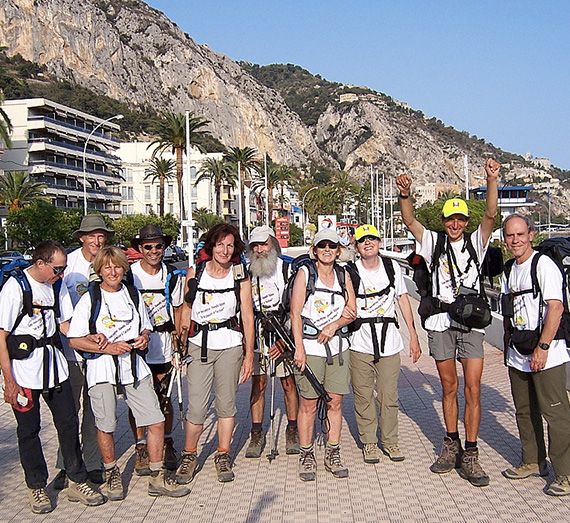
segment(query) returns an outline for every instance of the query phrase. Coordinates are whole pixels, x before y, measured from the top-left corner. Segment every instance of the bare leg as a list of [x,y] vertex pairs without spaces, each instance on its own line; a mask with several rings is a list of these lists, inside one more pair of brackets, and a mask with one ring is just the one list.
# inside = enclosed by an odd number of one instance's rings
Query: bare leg
[[458,432],[458,401],[457,396],[458,382],[455,359],[448,359],[446,360],[436,361],[436,365],[442,386],[443,400],[442,399],[444,421],[447,432]]
[[317,399],[308,399],[301,396],[299,399],[298,426],[299,436],[299,442],[302,447],[308,447],[312,444],[314,435],[314,425],[317,408]]
[[338,445],[340,439],[342,423],[342,402],[343,396],[335,393],[329,393],[331,400],[328,404],[328,409],[327,413],[330,426],[327,441]]
[[252,384],[250,400],[252,423],[262,423],[263,421],[265,401],[265,393],[267,382],[267,375],[258,375],[256,376],[252,376]]
[[97,439],[102,458],[104,464],[109,464],[115,461],[115,455],[114,434],[104,432],[98,429],[97,432]]
[[231,441],[235,424],[235,417],[229,417],[227,418],[219,418],[217,426],[218,444],[218,450],[222,451],[229,452],[231,445]]
[[299,399],[295,383],[294,377],[292,375],[290,376],[280,378],[281,383],[284,393],[284,398],[287,416],[288,421],[293,421],[297,420],[297,415],[299,407]]
[[147,445],[149,457],[149,462],[154,463],[163,462],[164,429],[164,422],[154,424],[147,426]]
[[465,384],[465,415],[464,417],[466,437],[466,441],[477,441],[481,415],[480,398],[480,389],[484,360],[481,358],[465,358],[461,360],[463,368]]

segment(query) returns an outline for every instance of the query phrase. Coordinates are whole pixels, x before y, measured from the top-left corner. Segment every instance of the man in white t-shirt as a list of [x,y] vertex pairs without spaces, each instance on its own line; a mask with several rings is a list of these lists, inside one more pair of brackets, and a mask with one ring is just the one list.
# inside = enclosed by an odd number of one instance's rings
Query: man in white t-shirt
[[[164,234],[158,226],[150,224],[143,227],[131,242],[132,247],[140,252],[144,258],[131,265],[132,282],[142,295],[152,326],[152,332],[149,339],[149,345],[145,360],[152,373],[154,386],[161,409],[165,417],[164,466],[170,470],[176,470],[177,460],[171,433],[173,422],[172,404],[167,394],[167,382],[172,368],[173,348],[173,334],[182,302],[185,275],[174,268],[163,263],[164,250],[172,242],[172,236]],[[144,427],[136,427],[132,414],[129,410],[129,417],[136,440],[136,456],[135,471],[138,475],[149,475],[147,446]]]
[[[352,326],[353,331],[350,349],[350,367],[356,417],[365,463],[378,463],[380,459],[377,443],[377,431],[380,426],[382,450],[393,461],[404,461],[404,456],[399,447],[398,436],[398,378],[400,371],[400,353],[404,347],[396,317],[396,303],[398,303],[408,329],[410,341],[409,349],[413,364],[422,354],[400,265],[391,259],[379,257],[380,236],[376,227],[366,223],[357,228],[355,234],[356,248],[360,258],[356,263],[346,265],[356,293],[356,319]],[[380,410],[380,424],[377,416],[376,401]]]
[[[508,367],[517,423],[522,446],[522,461],[520,465],[503,471],[503,475],[509,479],[521,479],[533,476],[548,476],[545,448],[542,417],[547,421],[549,440],[548,452],[556,477],[545,492],[553,496],[565,496],[570,494],[570,406],[566,390],[566,363],[570,360],[565,339],[555,339],[564,308],[563,303],[563,274],[552,259],[533,250],[534,226],[531,219],[517,214],[512,214],[503,221],[503,234],[507,247],[514,257],[514,263],[506,266],[502,284],[504,294],[505,340],[505,360]],[[533,294],[533,283],[538,286],[538,293]]]
[[[64,274],[63,283],[67,288],[74,308],[82,296],[87,291],[91,269],[91,264],[98,251],[104,246],[115,232],[106,225],[102,215],[89,214],[83,217],[79,228],[73,233],[73,237],[80,243],[81,247],[71,252],[67,258],[67,267]],[[67,337],[61,335],[65,357],[68,361],[71,388],[77,412],[82,410],[81,433],[82,451],[90,481],[96,484],[103,484],[103,476],[101,456],[97,442],[97,433],[85,382],[85,361],[76,351],[70,348]],[[62,490],[67,484],[67,480],[62,453],[58,450],[56,466],[60,471],[54,480],[53,485],[56,490]]]
[[286,430],[286,454],[299,454],[299,448],[297,422],[298,396],[293,373],[282,360],[273,370],[269,355],[270,348],[277,340],[269,327],[263,324],[260,313],[277,313],[281,305],[284,290],[289,274],[289,265],[278,257],[281,252],[273,230],[266,225],[252,229],[247,249],[247,255],[250,262],[249,269],[251,277],[254,312],[256,319],[256,344],[250,403],[252,422],[251,439],[244,455],[249,458],[259,458],[262,454],[266,439],[263,430],[263,422],[267,381],[267,376],[274,372],[274,377],[279,377],[282,385],[288,423]]
[[[481,411],[480,400],[480,385],[483,368],[483,330],[470,329],[452,320],[447,310],[460,294],[473,293],[480,294],[482,285],[480,269],[493,230],[498,204],[498,191],[497,186],[500,164],[489,158],[484,166],[487,178],[486,208],[479,227],[467,238],[465,234],[469,221],[469,210],[466,202],[458,198],[449,199],[444,203],[441,220],[445,234],[443,251],[437,260],[432,260],[437,245],[438,233],[426,229],[415,217],[411,198],[411,177],[403,175],[396,178],[403,221],[416,240],[416,252],[425,259],[427,266],[432,268],[432,311],[425,320],[424,326],[427,331],[430,353],[435,360],[443,391],[443,415],[447,433],[444,439],[441,454],[429,469],[435,473],[447,473],[457,467],[461,476],[475,486],[487,486],[490,479],[479,464],[477,442]],[[456,357],[462,363],[465,386],[465,452],[462,448],[458,430],[458,379],[455,361]]]
[[[60,347],[56,321],[63,332],[67,332],[73,309],[67,288],[58,283],[66,267],[66,254],[62,245],[52,241],[44,241],[37,245],[32,258],[32,266],[21,272],[18,280],[14,275],[7,280],[0,293],[0,367],[4,376],[4,400],[12,406],[17,424],[17,434],[20,459],[24,472],[31,508],[34,513],[45,513],[53,511],[53,505],[45,490],[48,477],[48,469],[45,461],[39,436],[40,430],[40,396],[51,411],[69,477],[68,499],[93,506],[105,503],[105,498],[87,484],[88,475],[82,458],[79,440],[77,414],[72,396],[67,363]],[[29,302],[29,313],[25,308]]]

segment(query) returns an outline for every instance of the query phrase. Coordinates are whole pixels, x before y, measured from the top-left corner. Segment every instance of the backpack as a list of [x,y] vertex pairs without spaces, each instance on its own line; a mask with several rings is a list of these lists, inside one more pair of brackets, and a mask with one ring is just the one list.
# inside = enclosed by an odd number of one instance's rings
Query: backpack
[[382,263],[388,277],[389,282],[388,286],[381,290],[370,294],[362,293],[358,293],[359,289],[361,278],[355,262],[351,261],[347,263],[345,267],[350,276],[355,293],[356,298],[369,298],[388,294],[390,290],[395,287],[395,272],[392,260],[388,257],[380,256],[381,263]]
[[[167,274],[164,289],[139,289],[139,293],[155,293],[164,294],[168,312],[170,315],[170,306],[172,302],[172,295],[178,283],[180,277],[185,278],[187,273],[186,269],[179,269],[170,264],[166,264]],[[125,275],[125,283],[129,284],[134,286],[134,275],[130,269]]]
[[[310,295],[314,294],[316,290],[317,271],[315,262],[310,258],[309,254],[304,254],[294,259],[290,267],[290,275],[285,287],[282,300],[282,313],[289,314],[290,310],[291,298],[296,277],[302,266],[308,268],[308,277],[305,296],[305,303]],[[335,262],[333,267],[342,291],[332,291],[329,289],[323,289],[333,294],[339,294],[346,298],[345,269]]]
[[[564,339],[569,347],[570,345],[570,322],[569,299],[568,293],[570,288],[570,237],[558,237],[545,240],[534,249],[539,253],[532,259],[531,266],[531,288],[526,290],[520,291],[516,294],[527,293],[532,293],[534,299],[540,296],[542,306],[542,292],[538,283],[537,270],[538,262],[541,256],[547,256],[554,262],[561,272],[563,276],[563,285],[562,289],[563,297],[563,304],[564,308],[560,324],[554,338],[556,340]],[[508,286],[510,274],[515,260],[511,259],[504,263],[504,275]],[[538,315],[542,316],[541,311]]]

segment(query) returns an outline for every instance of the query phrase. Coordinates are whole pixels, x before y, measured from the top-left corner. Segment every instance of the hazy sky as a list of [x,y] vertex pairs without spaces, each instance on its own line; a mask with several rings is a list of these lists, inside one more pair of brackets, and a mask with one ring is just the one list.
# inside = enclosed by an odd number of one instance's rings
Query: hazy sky
[[388,94],[448,124],[481,137],[508,151],[549,157],[559,167],[570,169],[570,1],[564,0],[440,0],[343,0],[149,0],[149,4],[165,13],[196,41],[235,60],[245,60],[260,64],[293,63],[332,81],[365,86]]

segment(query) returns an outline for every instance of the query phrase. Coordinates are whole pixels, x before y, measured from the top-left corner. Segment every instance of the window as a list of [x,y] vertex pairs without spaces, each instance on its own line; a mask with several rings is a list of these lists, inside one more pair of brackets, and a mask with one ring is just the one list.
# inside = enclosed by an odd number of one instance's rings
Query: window
[[130,187],[128,187],[128,200],[133,200],[134,198],[134,191],[132,186]]
[[160,186],[156,186],[156,200],[160,200]]
[[169,203],[168,206],[168,210],[169,208],[168,212],[171,214],[175,213],[174,212],[174,205],[173,203]]
[[150,214],[152,211],[152,204],[146,204],[145,207],[145,212],[146,214]]
[[173,196],[173,184],[168,184],[168,198],[172,198]]
[[145,192],[144,199],[147,200],[147,201],[151,199],[150,189],[151,189],[149,185],[145,186]]

